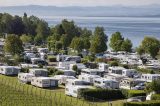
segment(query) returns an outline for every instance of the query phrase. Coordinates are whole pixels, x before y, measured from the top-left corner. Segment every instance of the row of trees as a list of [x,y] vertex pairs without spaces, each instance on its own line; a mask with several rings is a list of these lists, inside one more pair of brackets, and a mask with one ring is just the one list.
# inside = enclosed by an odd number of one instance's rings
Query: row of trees
[[[63,21],[59,24],[55,26],[50,28],[48,25],[48,23],[34,16],[30,16],[28,17],[26,13],[25,13],[23,17],[16,16],[12,16],[6,13],[2,14],[0,14],[0,34],[4,34],[5,33],[10,34],[14,34],[10,36],[7,39],[5,44],[5,51],[14,54],[21,53],[19,52],[24,50],[11,50],[15,48],[19,49],[22,47],[15,47],[17,46],[21,45],[22,41],[24,43],[32,43],[40,45],[47,42],[49,49],[55,50],[58,51],[62,49],[67,49],[68,47],[80,52],[84,49],[85,49],[89,51],[94,54],[99,53],[101,53],[107,50],[107,44],[108,38],[104,31],[104,27],[96,27],[94,31],[89,30],[86,28],[77,27],[73,21],[61,20]],[[145,53],[149,53],[153,58],[155,58],[159,51],[160,46],[160,42],[158,39],[151,37],[145,37],[141,44],[137,49],[137,52],[141,55]],[[124,39],[120,32],[116,32],[114,33],[113,33],[110,39],[110,43],[109,45],[112,49],[114,51],[122,51],[131,52],[132,50],[132,44],[131,40],[127,39]],[[6,45],[10,45],[11,46],[15,45],[16,46],[9,49]],[[18,42],[13,42],[16,41]],[[13,44],[16,43],[18,44]]]

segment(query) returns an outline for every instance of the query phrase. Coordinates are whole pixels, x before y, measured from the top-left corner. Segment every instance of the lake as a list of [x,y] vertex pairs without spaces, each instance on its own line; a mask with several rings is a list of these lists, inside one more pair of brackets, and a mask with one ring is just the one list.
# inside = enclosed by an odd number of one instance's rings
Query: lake
[[42,18],[48,22],[50,26],[54,26],[59,23],[60,23],[62,19],[74,20],[74,21],[77,25],[81,27],[85,27],[89,29],[94,30],[94,29],[96,26],[100,26],[104,27],[105,31],[105,33],[108,35],[109,39],[112,34],[113,33],[117,31],[121,32],[124,38],[128,38],[133,42],[133,46],[136,47],[139,45],[142,40],[143,40],[144,36],[153,36],[159,39],[160,39],[160,18],[142,17],[78,17],[60,16],[56,16],[52,17],[39,17]]

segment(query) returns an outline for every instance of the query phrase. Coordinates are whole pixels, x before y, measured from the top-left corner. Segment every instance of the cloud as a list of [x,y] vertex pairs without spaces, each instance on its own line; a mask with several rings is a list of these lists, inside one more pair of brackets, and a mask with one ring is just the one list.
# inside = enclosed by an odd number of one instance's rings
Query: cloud
[[114,5],[143,5],[156,4],[160,4],[160,0],[0,0],[0,6],[5,6],[20,5],[48,5],[63,6],[99,6]]

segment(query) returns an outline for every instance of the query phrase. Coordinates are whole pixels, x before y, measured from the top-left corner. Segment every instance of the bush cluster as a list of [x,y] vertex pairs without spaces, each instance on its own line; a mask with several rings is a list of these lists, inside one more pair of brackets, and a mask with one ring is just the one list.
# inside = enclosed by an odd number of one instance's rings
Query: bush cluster
[[160,94],[154,94],[153,96],[152,94],[151,100],[160,100]]
[[160,106],[160,101],[148,101],[144,102],[127,102],[122,105],[124,106]]
[[130,90],[122,89],[121,91],[125,98],[127,98],[139,96],[146,96],[146,95],[145,91],[141,90]]

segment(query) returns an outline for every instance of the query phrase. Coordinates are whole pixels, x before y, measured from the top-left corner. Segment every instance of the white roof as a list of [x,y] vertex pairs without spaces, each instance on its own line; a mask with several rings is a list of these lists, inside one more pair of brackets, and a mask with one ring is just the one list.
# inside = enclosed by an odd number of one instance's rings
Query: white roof
[[97,69],[92,69],[86,68],[88,69],[82,69],[83,71],[90,72],[103,72],[103,70]]
[[39,68],[31,68],[33,69],[29,69],[29,71],[49,71],[47,69]]
[[120,70],[124,70],[125,68],[117,66],[111,66],[113,67],[109,67],[109,69]]

